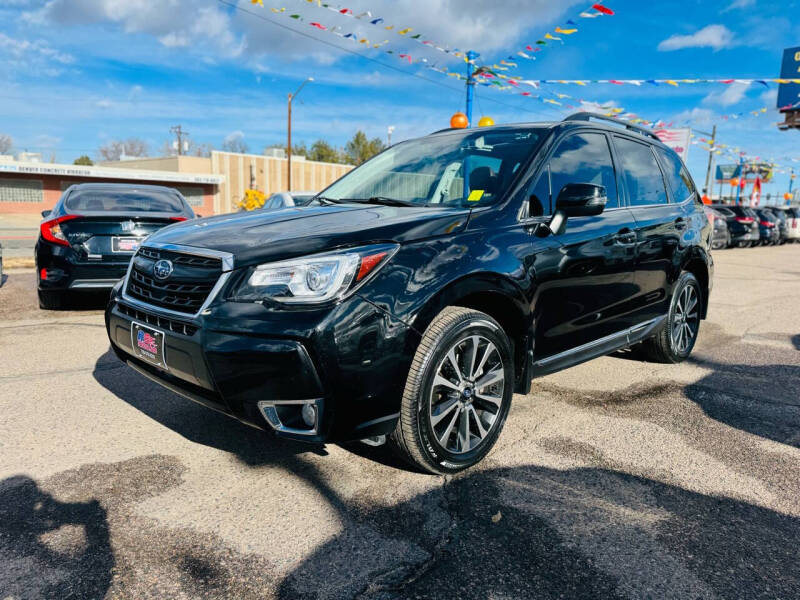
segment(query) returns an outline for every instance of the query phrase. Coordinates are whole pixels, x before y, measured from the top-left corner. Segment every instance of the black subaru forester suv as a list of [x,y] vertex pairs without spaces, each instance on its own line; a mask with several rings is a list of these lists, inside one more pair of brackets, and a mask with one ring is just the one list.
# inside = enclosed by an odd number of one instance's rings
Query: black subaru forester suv
[[148,237],[133,259],[126,277],[114,289],[105,317],[113,350],[133,368],[178,394],[283,436],[317,442],[359,440],[378,444],[387,439],[410,462],[432,473],[451,473],[475,464],[493,447],[505,422],[513,392],[528,393],[533,379],[636,344],[656,362],[680,362],[690,355],[707,310],[713,267],[710,249],[711,229],[691,177],[679,157],[648,131],[621,123],[606,125],[584,112],[558,122],[445,131],[396,145],[352,171],[318,195],[316,206],[226,215],[170,226]]

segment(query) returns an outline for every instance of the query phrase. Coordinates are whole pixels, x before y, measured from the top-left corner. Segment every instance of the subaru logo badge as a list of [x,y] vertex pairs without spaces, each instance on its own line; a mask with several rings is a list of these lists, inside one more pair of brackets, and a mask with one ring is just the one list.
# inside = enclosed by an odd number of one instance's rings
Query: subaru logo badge
[[153,273],[156,278],[161,280],[166,279],[172,274],[173,270],[173,266],[171,261],[162,259],[156,262],[153,267]]

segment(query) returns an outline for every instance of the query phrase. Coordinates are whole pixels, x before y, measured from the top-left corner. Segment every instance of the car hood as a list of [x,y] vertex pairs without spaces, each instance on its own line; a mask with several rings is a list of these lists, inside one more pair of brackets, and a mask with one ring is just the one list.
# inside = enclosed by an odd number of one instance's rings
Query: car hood
[[455,233],[466,226],[470,210],[465,208],[402,207],[344,204],[312,207],[294,207],[276,210],[261,210],[197,219],[165,228],[149,237],[145,243],[174,244],[227,252],[233,255],[235,268],[336,249],[342,247],[389,241],[401,243]]

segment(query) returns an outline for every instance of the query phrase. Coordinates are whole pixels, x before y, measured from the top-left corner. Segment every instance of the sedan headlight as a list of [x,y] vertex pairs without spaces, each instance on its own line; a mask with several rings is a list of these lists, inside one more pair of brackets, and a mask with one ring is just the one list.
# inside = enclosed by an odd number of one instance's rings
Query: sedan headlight
[[396,251],[399,246],[383,244],[334,253],[324,254],[259,265],[251,271],[249,275],[236,289],[231,300],[240,301],[256,301],[269,299],[284,303],[297,304],[316,304],[338,299],[359,287],[383,265]]

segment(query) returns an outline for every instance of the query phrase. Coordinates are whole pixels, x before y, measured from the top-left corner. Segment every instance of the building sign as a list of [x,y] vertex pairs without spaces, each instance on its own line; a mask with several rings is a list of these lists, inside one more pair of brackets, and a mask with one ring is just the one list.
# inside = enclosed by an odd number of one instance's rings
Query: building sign
[[782,112],[786,112],[792,110],[800,110],[800,47],[784,49],[780,78],[793,81],[780,84],[778,90],[777,107]]
[[738,179],[740,172],[740,166],[735,164],[731,164],[729,165],[717,165],[715,179],[717,183],[728,183],[732,178],[737,177]]
[[742,167],[744,168],[744,181],[748,184],[753,183],[758,179],[763,183],[769,182],[773,175],[773,165],[768,163],[746,163],[741,166],[736,164],[722,165],[717,165],[715,179],[717,183],[729,183],[733,178],[741,179]]
[[688,154],[690,142],[691,129],[687,128],[679,129],[659,129],[654,132],[663,143],[675,151],[685,163],[688,159]]
[[184,173],[171,171],[153,171],[123,168],[95,167],[42,163],[36,163],[12,161],[13,162],[0,162],[0,172],[41,175],[50,175],[83,178],[117,179],[160,182],[176,182],[219,185],[225,181],[225,177],[221,175]]

